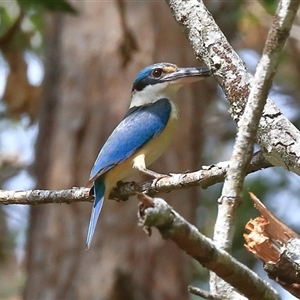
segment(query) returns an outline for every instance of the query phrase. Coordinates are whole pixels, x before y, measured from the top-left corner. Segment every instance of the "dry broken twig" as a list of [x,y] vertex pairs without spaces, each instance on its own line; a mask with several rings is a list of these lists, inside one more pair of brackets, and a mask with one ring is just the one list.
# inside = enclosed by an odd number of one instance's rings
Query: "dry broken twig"
[[261,214],[261,216],[249,221],[246,225],[247,234],[243,234],[246,242],[245,247],[258,258],[263,261],[265,269],[269,277],[277,282],[292,294],[299,298],[300,296],[300,279],[299,275],[300,269],[300,236],[274,216],[259,200],[253,193],[250,193],[250,197],[254,202],[255,206]]

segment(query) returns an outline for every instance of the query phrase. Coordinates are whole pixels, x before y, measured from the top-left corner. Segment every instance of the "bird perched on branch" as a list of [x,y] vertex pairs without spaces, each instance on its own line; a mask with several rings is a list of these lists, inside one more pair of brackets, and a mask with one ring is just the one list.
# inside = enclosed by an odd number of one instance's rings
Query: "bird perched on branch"
[[171,141],[176,127],[178,116],[178,112],[175,105],[171,100],[180,87],[185,84],[197,81],[210,76],[210,69],[203,67],[198,67],[180,68],[173,64],[169,63],[156,63],[145,68],[138,74],[133,84],[130,107],[126,115],[109,137],[100,152],[91,171],[90,178],[86,186],[93,186],[93,190],[95,198],[87,234],[86,244],[87,250],[90,246],[96,225],[104,200],[108,198],[111,191],[117,182],[139,171],[155,178],[160,178],[164,176],[146,168],[152,163],[165,151]]

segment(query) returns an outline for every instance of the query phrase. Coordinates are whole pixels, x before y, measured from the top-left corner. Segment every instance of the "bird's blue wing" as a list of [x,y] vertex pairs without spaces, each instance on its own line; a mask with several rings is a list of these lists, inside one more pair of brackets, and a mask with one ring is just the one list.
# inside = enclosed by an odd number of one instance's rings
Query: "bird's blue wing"
[[130,109],[124,118],[112,133],[101,150],[92,169],[89,182],[93,181],[100,176],[115,166],[129,157],[154,137],[160,134],[165,127],[170,117],[172,107],[170,101],[166,97],[153,103]]

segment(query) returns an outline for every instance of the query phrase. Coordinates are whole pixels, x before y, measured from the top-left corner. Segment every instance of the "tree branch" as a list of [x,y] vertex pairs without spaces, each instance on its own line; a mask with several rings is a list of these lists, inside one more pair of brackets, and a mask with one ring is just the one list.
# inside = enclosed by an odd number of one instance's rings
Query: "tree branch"
[[[183,28],[198,58],[202,59],[211,68],[228,99],[231,107],[231,115],[236,121],[240,120],[238,125],[239,129],[229,167],[223,188],[216,225],[215,226],[214,239],[221,248],[227,250],[231,249],[232,239],[234,232],[234,224],[238,200],[241,195],[246,169],[250,160],[259,123],[259,141],[269,160],[275,165],[282,165],[300,175],[300,133],[280,112],[272,101],[268,100],[264,113],[262,113],[266,98],[273,79],[280,54],[289,32],[299,5],[299,1],[280,1],[266,44],[262,58],[258,66],[254,81],[241,60],[233,50],[207,10],[202,1],[167,0],[176,20]],[[215,295],[220,295],[227,299],[238,298],[233,289],[213,274],[211,274],[211,292]],[[252,88],[250,93],[251,84]],[[249,98],[247,103],[248,94]]]
[[[293,22],[300,0],[296,6],[296,1],[280,1],[271,26],[263,52],[262,56],[258,64],[257,69],[252,84],[251,90],[243,114],[238,123],[238,130],[229,167],[219,202],[220,203],[218,213],[216,224],[214,230],[214,240],[219,247],[227,251],[231,250],[232,243],[235,227],[236,211],[242,196],[243,185],[247,167],[251,159],[254,143],[257,133],[259,123],[272,81],[277,69],[279,58]],[[215,274],[211,274],[211,291],[214,293],[218,292],[230,299],[230,289],[226,283],[218,278]]]
[[[155,226],[160,232],[163,238],[172,240],[179,247],[205,267],[212,270],[249,299],[269,299],[275,300],[280,298],[276,291],[270,285],[264,281],[255,273],[229,255],[227,252],[219,248],[209,239],[200,233],[196,227],[190,224],[168,205],[163,199],[158,198],[142,200],[143,197],[150,198],[144,195],[139,195],[143,202],[140,206],[139,213],[140,224],[145,227],[149,232],[149,227]],[[152,207],[144,203],[148,202]],[[224,299],[223,294],[221,299]]]
[[86,201],[90,202],[94,199],[90,194],[90,188],[79,188],[75,187],[67,190],[28,190],[20,191],[0,190],[0,203],[6,205],[10,204],[33,205],[40,204],[59,203],[59,204],[63,203],[68,204],[78,202],[82,202]]
[[[128,182],[126,183],[120,182],[116,188],[111,192],[110,197],[111,199],[120,200],[127,200],[129,196],[132,196],[142,192],[150,195],[154,195],[160,192],[164,192],[198,186],[204,189],[218,182],[223,182],[229,165],[228,160],[211,166],[202,166],[202,169],[196,172],[181,174],[173,174],[169,177],[163,178],[157,181],[149,181],[142,183]],[[90,194],[90,188],[76,187],[66,190],[38,190],[16,191],[10,191],[0,190],[0,203],[5,204],[21,204],[29,205],[55,203],[64,203],[69,204],[75,202],[89,202],[93,201],[93,197]],[[251,173],[264,168],[270,167],[269,163],[265,161],[260,151],[253,155],[253,157],[248,169],[247,172]]]
[[[176,21],[181,25],[191,44],[194,50],[196,57],[201,60],[212,69],[213,74],[223,90],[230,104],[230,111],[234,120],[238,121],[242,115],[250,90],[252,77],[242,61],[230,45],[201,0],[166,0],[171,10]],[[267,159],[275,166],[281,166],[300,175],[300,133],[297,128],[286,119],[281,113],[272,100],[268,99],[259,125],[259,142]],[[287,24],[283,24],[283,30],[279,31],[279,40],[283,39],[288,35]],[[284,1],[290,4],[290,11],[294,14],[299,4],[298,1]],[[289,15],[288,23],[291,21],[291,15]]]

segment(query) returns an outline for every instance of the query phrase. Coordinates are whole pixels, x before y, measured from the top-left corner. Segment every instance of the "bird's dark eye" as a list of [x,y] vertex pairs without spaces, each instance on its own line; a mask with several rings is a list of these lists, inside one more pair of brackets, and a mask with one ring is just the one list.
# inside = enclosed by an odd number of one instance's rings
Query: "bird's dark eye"
[[157,68],[152,71],[152,76],[156,78],[158,78],[162,75],[162,71],[163,72],[161,68]]

